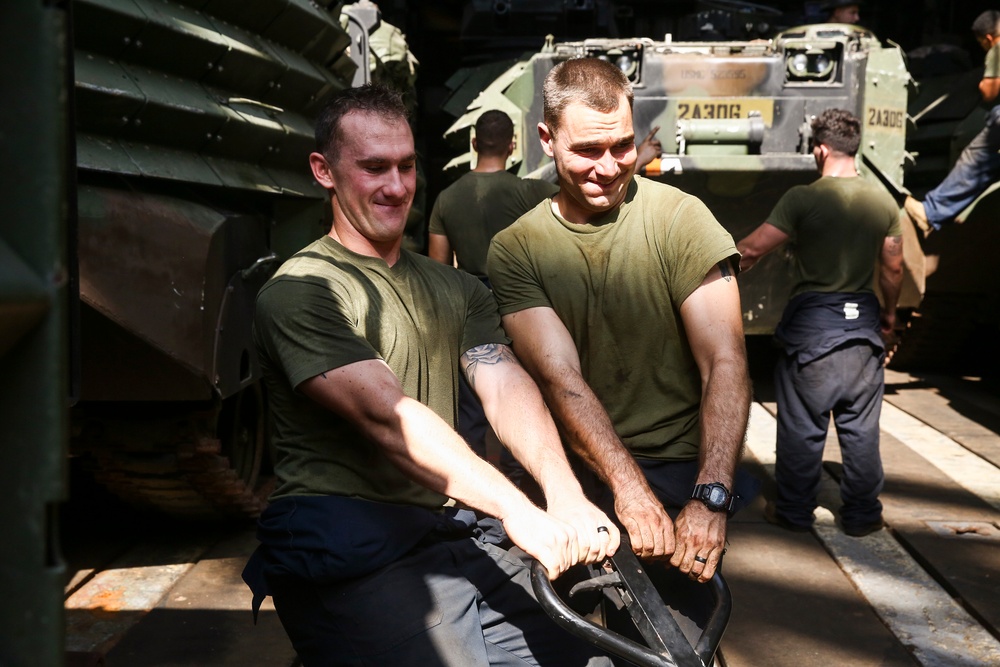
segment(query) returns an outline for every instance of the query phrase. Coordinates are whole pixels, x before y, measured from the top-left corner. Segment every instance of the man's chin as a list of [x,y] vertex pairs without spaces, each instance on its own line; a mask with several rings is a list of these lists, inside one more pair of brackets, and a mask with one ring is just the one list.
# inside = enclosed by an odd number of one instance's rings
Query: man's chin
[[616,191],[612,193],[604,193],[594,197],[589,196],[585,197],[585,201],[594,212],[602,213],[612,209],[621,204],[624,199],[624,191]]

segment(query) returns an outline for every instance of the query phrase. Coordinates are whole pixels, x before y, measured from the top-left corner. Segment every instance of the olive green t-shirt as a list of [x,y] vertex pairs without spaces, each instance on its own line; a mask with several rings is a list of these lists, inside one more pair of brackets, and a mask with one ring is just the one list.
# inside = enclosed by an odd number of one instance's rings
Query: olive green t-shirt
[[858,177],[823,177],[808,185],[794,186],[783,195],[767,219],[770,224],[789,235],[793,251],[793,296],[805,292],[846,293],[873,292],[875,266],[886,236],[901,236],[898,205],[888,193]]
[[278,483],[271,500],[294,495],[336,495],[439,508],[447,499],[411,481],[344,419],[297,392],[300,383],[323,372],[363,360],[382,359],[398,377],[406,395],[425,404],[453,427],[456,422],[460,354],[480,344],[509,342],[502,330],[493,295],[478,279],[405,250],[392,268],[380,259],[357,254],[325,236],[290,258],[258,293],[253,333],[271,406]]
[[446,235],[456,255],[458,267],[478,277],[486,277],[486,258],[490,242],[494,235],[509,225],[540,202],[558,192],[558,185],[535,179],[522,179],[506,171],[491,172],[468,172],[440,193],[432,210],[429,226],[430,233]]
[[534,307],[552,307],[570,332],[579,353],[584,378],[605,407],[619,436],[636,456],[683,461],[696,457],[700,441],[699,416],[702,383],[679,314],[680,306],[701,283],[714,265],[737,254],[731,237],[700,200],[669,186],[637,176],[630,185],[622,205],[590,224],[573,224],[556,215],[547,200],[495,237],[489,255],[489,275],[503,315]]

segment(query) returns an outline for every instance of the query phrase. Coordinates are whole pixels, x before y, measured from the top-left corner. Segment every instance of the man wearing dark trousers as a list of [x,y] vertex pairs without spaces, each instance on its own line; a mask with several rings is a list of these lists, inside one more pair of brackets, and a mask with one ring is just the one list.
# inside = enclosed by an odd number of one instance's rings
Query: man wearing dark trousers
[[[813,523],[822,471],[822,459],[831,411],[837,431],[843,458],[841,523],[846,534],[861,537],[882,528],[882,505],[878,498],[885,480],[879,452],[879,420],[883,390],[884,338],[892,334],[902,274],[902,249],[899,208],[889,194],[859,177],[855,162],[860,140],[860,121],[846,110],[828,109],[813,120],[813,153],[821,178],[810,185],[793,187],[779,201],[766,221],[738,244],[742,270],[750,270],[762,256],[789,241],[795,245],[794,288],[775,335],[784,350],[774,373],[778,413],[776,467],[777,500],[766,507],[766,519],[792,531],[808,531]],[[881,308],[873,288],[876,263],[883,304]]]
[[[543,85],[544,121],[537,125],[542,148],[554,161],[561,190],[494,238],[487,263],[506,330],[519,357],[538,382],[569,446],[603,483],[600,501],[612,507],[638,556],[663,562],[647,569],[658,588],[697,622],[706,620],[697,607],[709,589],[691,581],[706,582],[715,574],[725,550],[728,518],[744,491],[737,473],[748,418],[750,391],[737,284],[735,243],[700,200],[669,186],[635,175],[637,156],[632,118],[633,88],[623,73],[613,65],[594,57],[564,60],[549,72]],[[689,593],[681,604],[673,593],[682,589]]]

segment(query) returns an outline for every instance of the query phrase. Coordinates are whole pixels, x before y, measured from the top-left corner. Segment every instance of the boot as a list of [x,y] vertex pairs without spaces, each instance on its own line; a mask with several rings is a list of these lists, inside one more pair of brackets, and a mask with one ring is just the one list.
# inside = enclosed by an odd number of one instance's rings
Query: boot
[[933,231],[933,227],[928,222],[924,206],[922,202],[908,195],[904,202],[904,210],[911,221],[925,239]]

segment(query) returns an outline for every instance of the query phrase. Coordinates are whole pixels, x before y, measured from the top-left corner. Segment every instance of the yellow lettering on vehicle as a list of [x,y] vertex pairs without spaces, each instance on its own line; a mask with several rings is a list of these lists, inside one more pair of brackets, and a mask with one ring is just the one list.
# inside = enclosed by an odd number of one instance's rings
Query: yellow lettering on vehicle
[[901,129],[905,127],[905,112],[900,110],[872,107],[868,107],[866,111],[866,124],[871,127],[881,127],[893,129]]
[[774,100],[769,98],[704,98],[700,99],[680,99],[676,100],[677,120],[698,119],[707,119],[718,120],[748,118],[751,111],[755,111],[760,113],[765,126],[769,127],[773,124],[774,110]]

